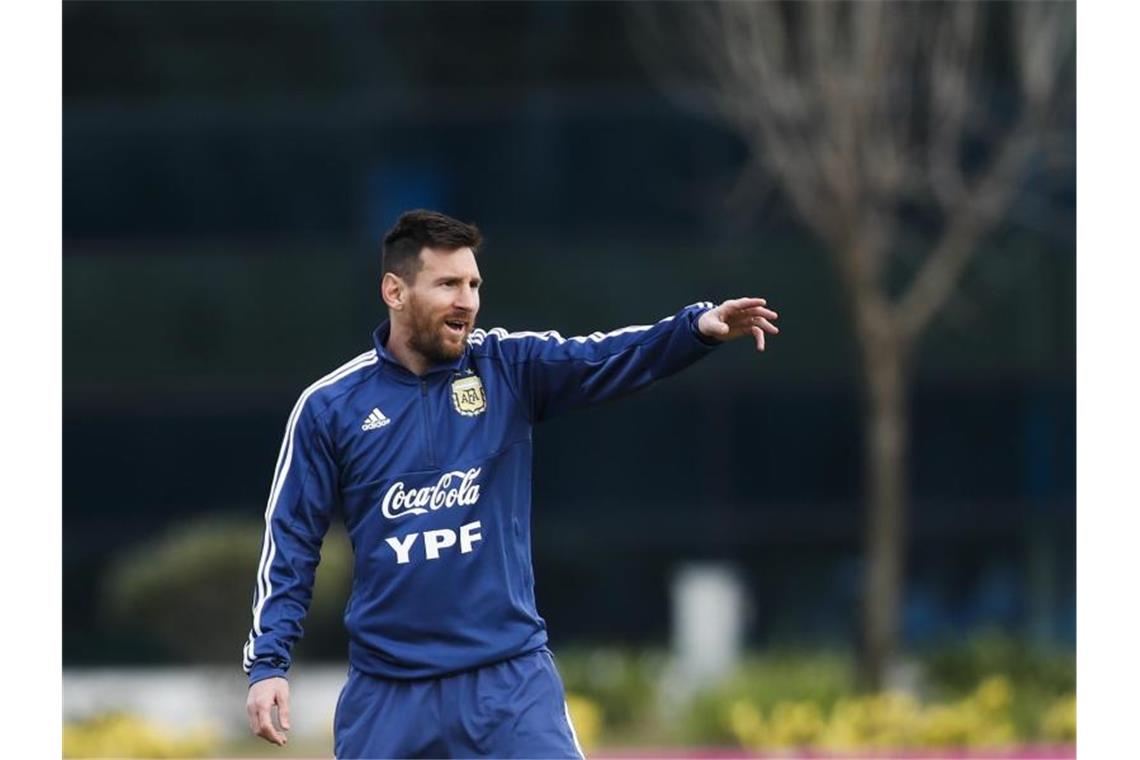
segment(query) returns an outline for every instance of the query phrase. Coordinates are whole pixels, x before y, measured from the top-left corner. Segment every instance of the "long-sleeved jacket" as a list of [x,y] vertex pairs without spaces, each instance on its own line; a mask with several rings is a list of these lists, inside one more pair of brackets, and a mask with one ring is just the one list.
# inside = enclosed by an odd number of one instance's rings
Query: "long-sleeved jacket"
[[253,626],[244,649],[243,664],[251,682],[285,674],[308,607],[322,540],[334,514],[343,516],[354,550],[354,578],[345,615],[352,667],[369,674],[395,678],[435,677],[507,659],[543,646],[548,638],[534,598],[530,536],[533,425],[570,409],[627,394],[680,370],[713,350],[715,343],[700,336],[696,319],[713,304],[701,302],[656,323],[566,339],[555,332],[472,331],[464,355],[419,377],[397,363],[385,349],[390,327],[384,322],[373,334],[374,347],[325,376],[304,390],[289,416],[265,514],[266,527],[254,593]]

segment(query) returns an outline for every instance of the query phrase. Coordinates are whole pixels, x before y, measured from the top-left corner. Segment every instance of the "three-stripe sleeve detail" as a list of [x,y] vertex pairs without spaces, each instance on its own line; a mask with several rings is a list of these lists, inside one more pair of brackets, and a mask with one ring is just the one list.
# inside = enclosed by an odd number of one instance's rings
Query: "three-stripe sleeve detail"
[[[508,332],[503,328],[493,328],[489,330],[477,329],[472,332],[467,340],[473,345],[481,345],[489,334],[501,340],[528,338],[553,341],[560,344],[569,341],[581,343],[596,342],[625,334],[641,332],[651,329],[654,325],[634,325],[617,329],[606,333],[596,332],[583,336],[564,337],[557,331],[552,330],[544,331],[522,331]],[[711,302],[699,302],[686,307],[706,309],[715,308]],[[674,314],[658,320],[657,324],[668,322],[674,319]]]
[[375,350],[370,350],[343,365],[306,388],[297,401],[288,420],[278,457],[273,481],[265,513],[265,530],[257,577],[257,592],[252,606],[253,626],[243,650],[243,669],[248,672],[256,658],[255,645],[256,637],[262,635],[261,616],[264,605],[273,592],[270,570],[276,554],[276,543],[272,529],[272,518],[292,461],[296,426],[306,402],[315,392],[377,362],[378,358]]

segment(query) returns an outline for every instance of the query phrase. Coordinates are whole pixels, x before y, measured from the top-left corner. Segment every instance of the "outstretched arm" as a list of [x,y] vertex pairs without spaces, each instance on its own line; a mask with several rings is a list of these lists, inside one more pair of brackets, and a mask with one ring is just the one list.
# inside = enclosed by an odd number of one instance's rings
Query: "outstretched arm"
[[762,299],[735,299],[716,306],[710,303],[694,304],[651,325],[636,325],[608,332],[565,338],[555,331],[536,332],[476,331],[470,340],[475,348],[503,362],[514,390],[534,423],[575,408],[626,395],[683,369],[714,350],[719,343],[741,335],[758,333],[757,348],[763,349],[763,333],[777,330],[771,322],[777,316]]

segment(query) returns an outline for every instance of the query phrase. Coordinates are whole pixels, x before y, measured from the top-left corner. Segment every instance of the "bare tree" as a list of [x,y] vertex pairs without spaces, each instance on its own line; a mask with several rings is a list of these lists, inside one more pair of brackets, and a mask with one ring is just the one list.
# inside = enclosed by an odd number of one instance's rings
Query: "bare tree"
[[[813,2],[791,6],[761,1],[667,5],[641,10],[636,28],[656,74],[689,104],[709,104],[749,144],[752,173],[774,179],[800,218],[824,241],[847,295],[861,357],[866,396],[865,440],[866,558],[860,675],[864,686],[879,687],[896,648],[907,519],[908,388],[914,347],[935,316],[949,305],[983,237],[1002,221],[1023,185],[1030,161],[1050,149],[1070,88],[1074,25],[1072,4],[1047,2],[1004,4],[953,3]],[[699,76],[678,88],[677,49],[660,44],[675,28],[696,56]],[[1015,94],[993,92],[991,74],[1004,66]],[[1016,103],[1012,113],[1000,114],[993,102]],[[914,230],[925,243],[914,252]]]

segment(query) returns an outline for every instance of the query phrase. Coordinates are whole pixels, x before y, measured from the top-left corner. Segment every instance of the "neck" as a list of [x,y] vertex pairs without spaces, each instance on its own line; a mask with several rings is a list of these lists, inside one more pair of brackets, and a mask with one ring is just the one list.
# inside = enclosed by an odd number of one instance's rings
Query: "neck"
[[428,359],[410,345],[411,331],[402,324],[392,320],[388,340],[385,347],[388,353],[400,364],[414,374],[421,377],[429,370],[432,365]]

